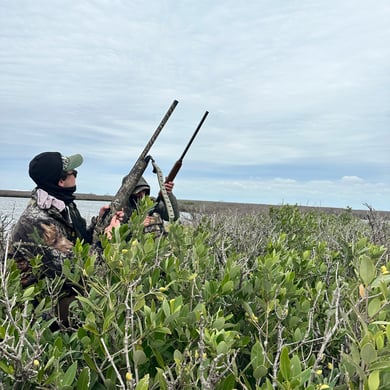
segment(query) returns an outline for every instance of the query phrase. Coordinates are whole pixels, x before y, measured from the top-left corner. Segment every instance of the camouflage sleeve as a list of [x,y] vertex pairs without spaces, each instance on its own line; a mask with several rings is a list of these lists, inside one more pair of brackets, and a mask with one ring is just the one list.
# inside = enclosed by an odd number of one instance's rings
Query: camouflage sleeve
[[21,219],[18,223],[14,232],[12,243],[12,256],[18,263],[26,265],[22,268],[26,271],[32,272],[31,267],[26,267],[34,257],[40,256],[44,266],[42,271],[44,275],[51,277],[62,273],[62,269],[65,259],[73,259],[73,243],[68,236],[65,229],[53,219],[40,220],[32,222],[30,219]]

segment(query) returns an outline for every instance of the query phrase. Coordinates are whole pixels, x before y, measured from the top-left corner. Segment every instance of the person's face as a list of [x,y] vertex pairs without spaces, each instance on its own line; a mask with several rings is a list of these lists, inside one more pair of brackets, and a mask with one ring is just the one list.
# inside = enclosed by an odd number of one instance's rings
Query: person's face
[[58,183],[59,186],[62,187],[66,188],[75,186],[76,182],[77,172],[76,170],[73,170],[65,172],[64,173],[61,177]]
[[146,193],[146,191],[144,190],[142,190],[138,192],[135,194],[135,196],[137,199],[141,199],[141,198],[145,197]]

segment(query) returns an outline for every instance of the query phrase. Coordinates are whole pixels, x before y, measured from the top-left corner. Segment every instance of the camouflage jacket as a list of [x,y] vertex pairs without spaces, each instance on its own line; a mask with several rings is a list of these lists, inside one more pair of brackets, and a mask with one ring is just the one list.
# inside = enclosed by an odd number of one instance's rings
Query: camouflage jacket
[[[169,215],[167,207],[163,200],[158,201],[155,197],[149,197],[155,204],[149,215],[151,217],[151,221],[148,226],[144,227],[144,233],[155,233],[157,237],[162,234],[165,234],[165,230],[164,221],[169,221]],[[173,220],[175,221],[179,218],[180,214],[176,197],[172,193],[168,194],[172,207],[174,213]],[[136,208],[133,208],[132,211],[133,212]]]
[[[150,196],[150,186],[147,182],[143,176],[139,180],[133,192],[133,194],[145,189],[146,193],[155,204],[153,211],[155,217],[159,216],[161,220],[169,221],[169,215],[167,207],[162,197],[157,198]],[[174,215],[173,218],[176,221],[180,217],[180,213],[178,204],[177,199],[172,192],[167,194],[172,207]],[[129,202],[130,210],[130,214],[128,217],[137,209],[137,200],[130,196]]]
[[[27,286],[37,281],[31,270],[30,260],[40,255],[43,265],[43,275],[51,277],[62,273],[62,266],[65,259],[73,259],[73,247],[77,237],[76,233],[70,221],[65,203],[49,195],[44,190],[34,190],[30,201],[27,207],[12,230],[10,240],[9,257],[15,259],[21,272],[21,282],[23,286]],[[93,226],[86,230],[90,233]]]

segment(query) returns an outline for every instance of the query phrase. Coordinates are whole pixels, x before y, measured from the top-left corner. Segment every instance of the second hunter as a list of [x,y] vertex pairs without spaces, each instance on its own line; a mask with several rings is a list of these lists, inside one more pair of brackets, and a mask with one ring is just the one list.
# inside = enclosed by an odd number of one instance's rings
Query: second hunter
[[[150,197],[155,203],[155,205],[148,216],[147,215],[144,221],[144,232],[147,233],[154,232],[158,235],[165,233],[164,225],[164,221],[169,221],[169,215],[166,204],[163,198],[159,196],[158,198]],[[150,196],[150,186],[142,176],[129,199],[130,213],[136,210],[141,199],[146,196]],[[180,217],[180,214],[177,200],[173,192],[174,182],[169,181],[164,183],[165,188],[174,213],[174,222]],[[126,216],[124,222],[128,222],[128,216]]]

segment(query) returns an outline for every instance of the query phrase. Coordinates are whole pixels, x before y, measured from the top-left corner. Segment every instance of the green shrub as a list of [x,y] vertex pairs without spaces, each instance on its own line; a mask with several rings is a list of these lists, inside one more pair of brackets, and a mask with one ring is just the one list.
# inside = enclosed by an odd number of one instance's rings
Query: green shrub
[[[389,286],[390,280],[387,246],[374,242],[371,227],[347,211],[339,216],[314,212],[304,213],[292,205],[270,210],[269,215],[211,215],[202,217],[191,225],[170,224],[167,236],[158,238],[124,226],[116,230],[112,240],[103,242],[103,261],[90,254],[89,247],[79,242],[75,245],[76,262],[72,267],[68,261],[64,267],[64,275],[77,287],[78,299],[72,304],[73,328],[51,331],[50,326],[55,320],[54,308],[62,283],[60,279],[42,281],[24,290],[20,288],[18,271],[12,259],[1,263],[0,332],[0,388],[31,389],[238,389],[385,389],[390,378],[389,348],[390,332]],[[132,216],[132,226],[140,226],[143,218],[142,214]],[[41,265],[36,258],[33,267],[38,271]]]

